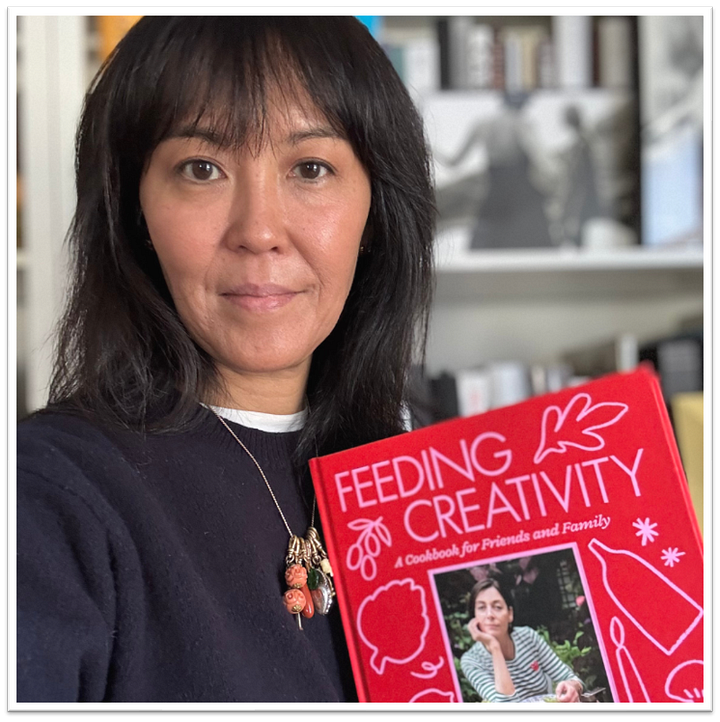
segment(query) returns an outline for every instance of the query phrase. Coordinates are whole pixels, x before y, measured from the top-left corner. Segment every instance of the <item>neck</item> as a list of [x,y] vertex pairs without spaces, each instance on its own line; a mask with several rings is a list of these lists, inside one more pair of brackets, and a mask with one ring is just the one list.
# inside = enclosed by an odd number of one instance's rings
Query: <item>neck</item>
[[218,368],[223,383],[219,391],[207,402],[213,405],[228,408],[282,415],[297,413],[305,407],[307,377],[309,369],[290,369],[277,373],[237,373],[228,369]]
[[515,651],[514,644],[510,635],[508,634],[499,640],[502,653],[504,658],[508,660],[514,658]]

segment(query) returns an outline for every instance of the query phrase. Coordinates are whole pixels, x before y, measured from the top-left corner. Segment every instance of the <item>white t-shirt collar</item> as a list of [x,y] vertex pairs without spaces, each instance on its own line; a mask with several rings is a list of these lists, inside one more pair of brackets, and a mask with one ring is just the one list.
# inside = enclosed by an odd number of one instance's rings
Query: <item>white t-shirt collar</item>
[[205,405],[208,408],[212,409],[226,420],[236,423],[245,427],[271,433],[279,433],[295,431],[302,429],[307,418],[307,408],[293,414],[282,415]]

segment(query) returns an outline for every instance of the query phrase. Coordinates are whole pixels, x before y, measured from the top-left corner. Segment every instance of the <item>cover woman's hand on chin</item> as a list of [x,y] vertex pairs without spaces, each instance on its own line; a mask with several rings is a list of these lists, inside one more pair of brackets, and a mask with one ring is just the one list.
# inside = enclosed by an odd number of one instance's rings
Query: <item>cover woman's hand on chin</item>
[[500,647],[499,643],[496,637],[481,630],[480,624],[476,618],[473,618],[467,626],[473,641],[482,643],[489,652],[491,652],[495,649]]

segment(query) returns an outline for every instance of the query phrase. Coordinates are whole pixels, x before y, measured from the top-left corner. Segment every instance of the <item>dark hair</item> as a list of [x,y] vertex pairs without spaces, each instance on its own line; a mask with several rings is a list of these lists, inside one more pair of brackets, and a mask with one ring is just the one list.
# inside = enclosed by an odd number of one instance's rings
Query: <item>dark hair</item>
[[[493,578],[488,578],[477,582],[472,588],[468,601],[468,616],[471,621],[475,616],[475,603],[478,595],[487,589],[492,588],[496,589],[500,594],[509,609],[513,609],[513,602],[505,587],[497,580]],[[511,633],[513,629],[513,625],[511,621],[508,628],[508,632]]]
[[370,175],[372,199],[363,241],[368,251],[360,257],[351,291],[335,329],[314,353],[307,390],[310,413],[299,447],[302,454],[327,453],[401,432],[409,363],[423,358],[432,285],[432,248],[435,214],[428,153],[418,112],[384,52],[358,20],[346,17],[144,17],[129,31],[99,72],[88,92],[78,133],[76,162],[77,208],[69,239],[75,267],[69,302],[60,328],[50,401],[89,411],[104,421],[139,429],[172,430],[183,428],[197,416],[199,402],[219,384],[212,360],[189,336],[176,311],[155,254],[146,246],[147,234],[139,203],[139,180],[155,147],[181,124],[209,123],[223,144],[236,146],[261,141],[266,131],[268,93],[278,91],[294,102],[312,102],[350,145]]

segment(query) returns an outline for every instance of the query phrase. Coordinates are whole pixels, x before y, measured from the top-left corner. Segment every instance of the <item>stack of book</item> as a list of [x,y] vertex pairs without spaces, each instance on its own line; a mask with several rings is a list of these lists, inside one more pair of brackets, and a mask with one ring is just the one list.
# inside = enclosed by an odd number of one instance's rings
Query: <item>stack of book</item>
[[506,18],[451,16],[412,25],[410,29],[386,22],[379,35],[390,58],[408,87],[419,95],[440,90],[494,89],[511,94],[527,92],[541,88],[631,88],[635,81],[634,61],[636,44],[635,19],[628,16],[614,17],[571,16]]

